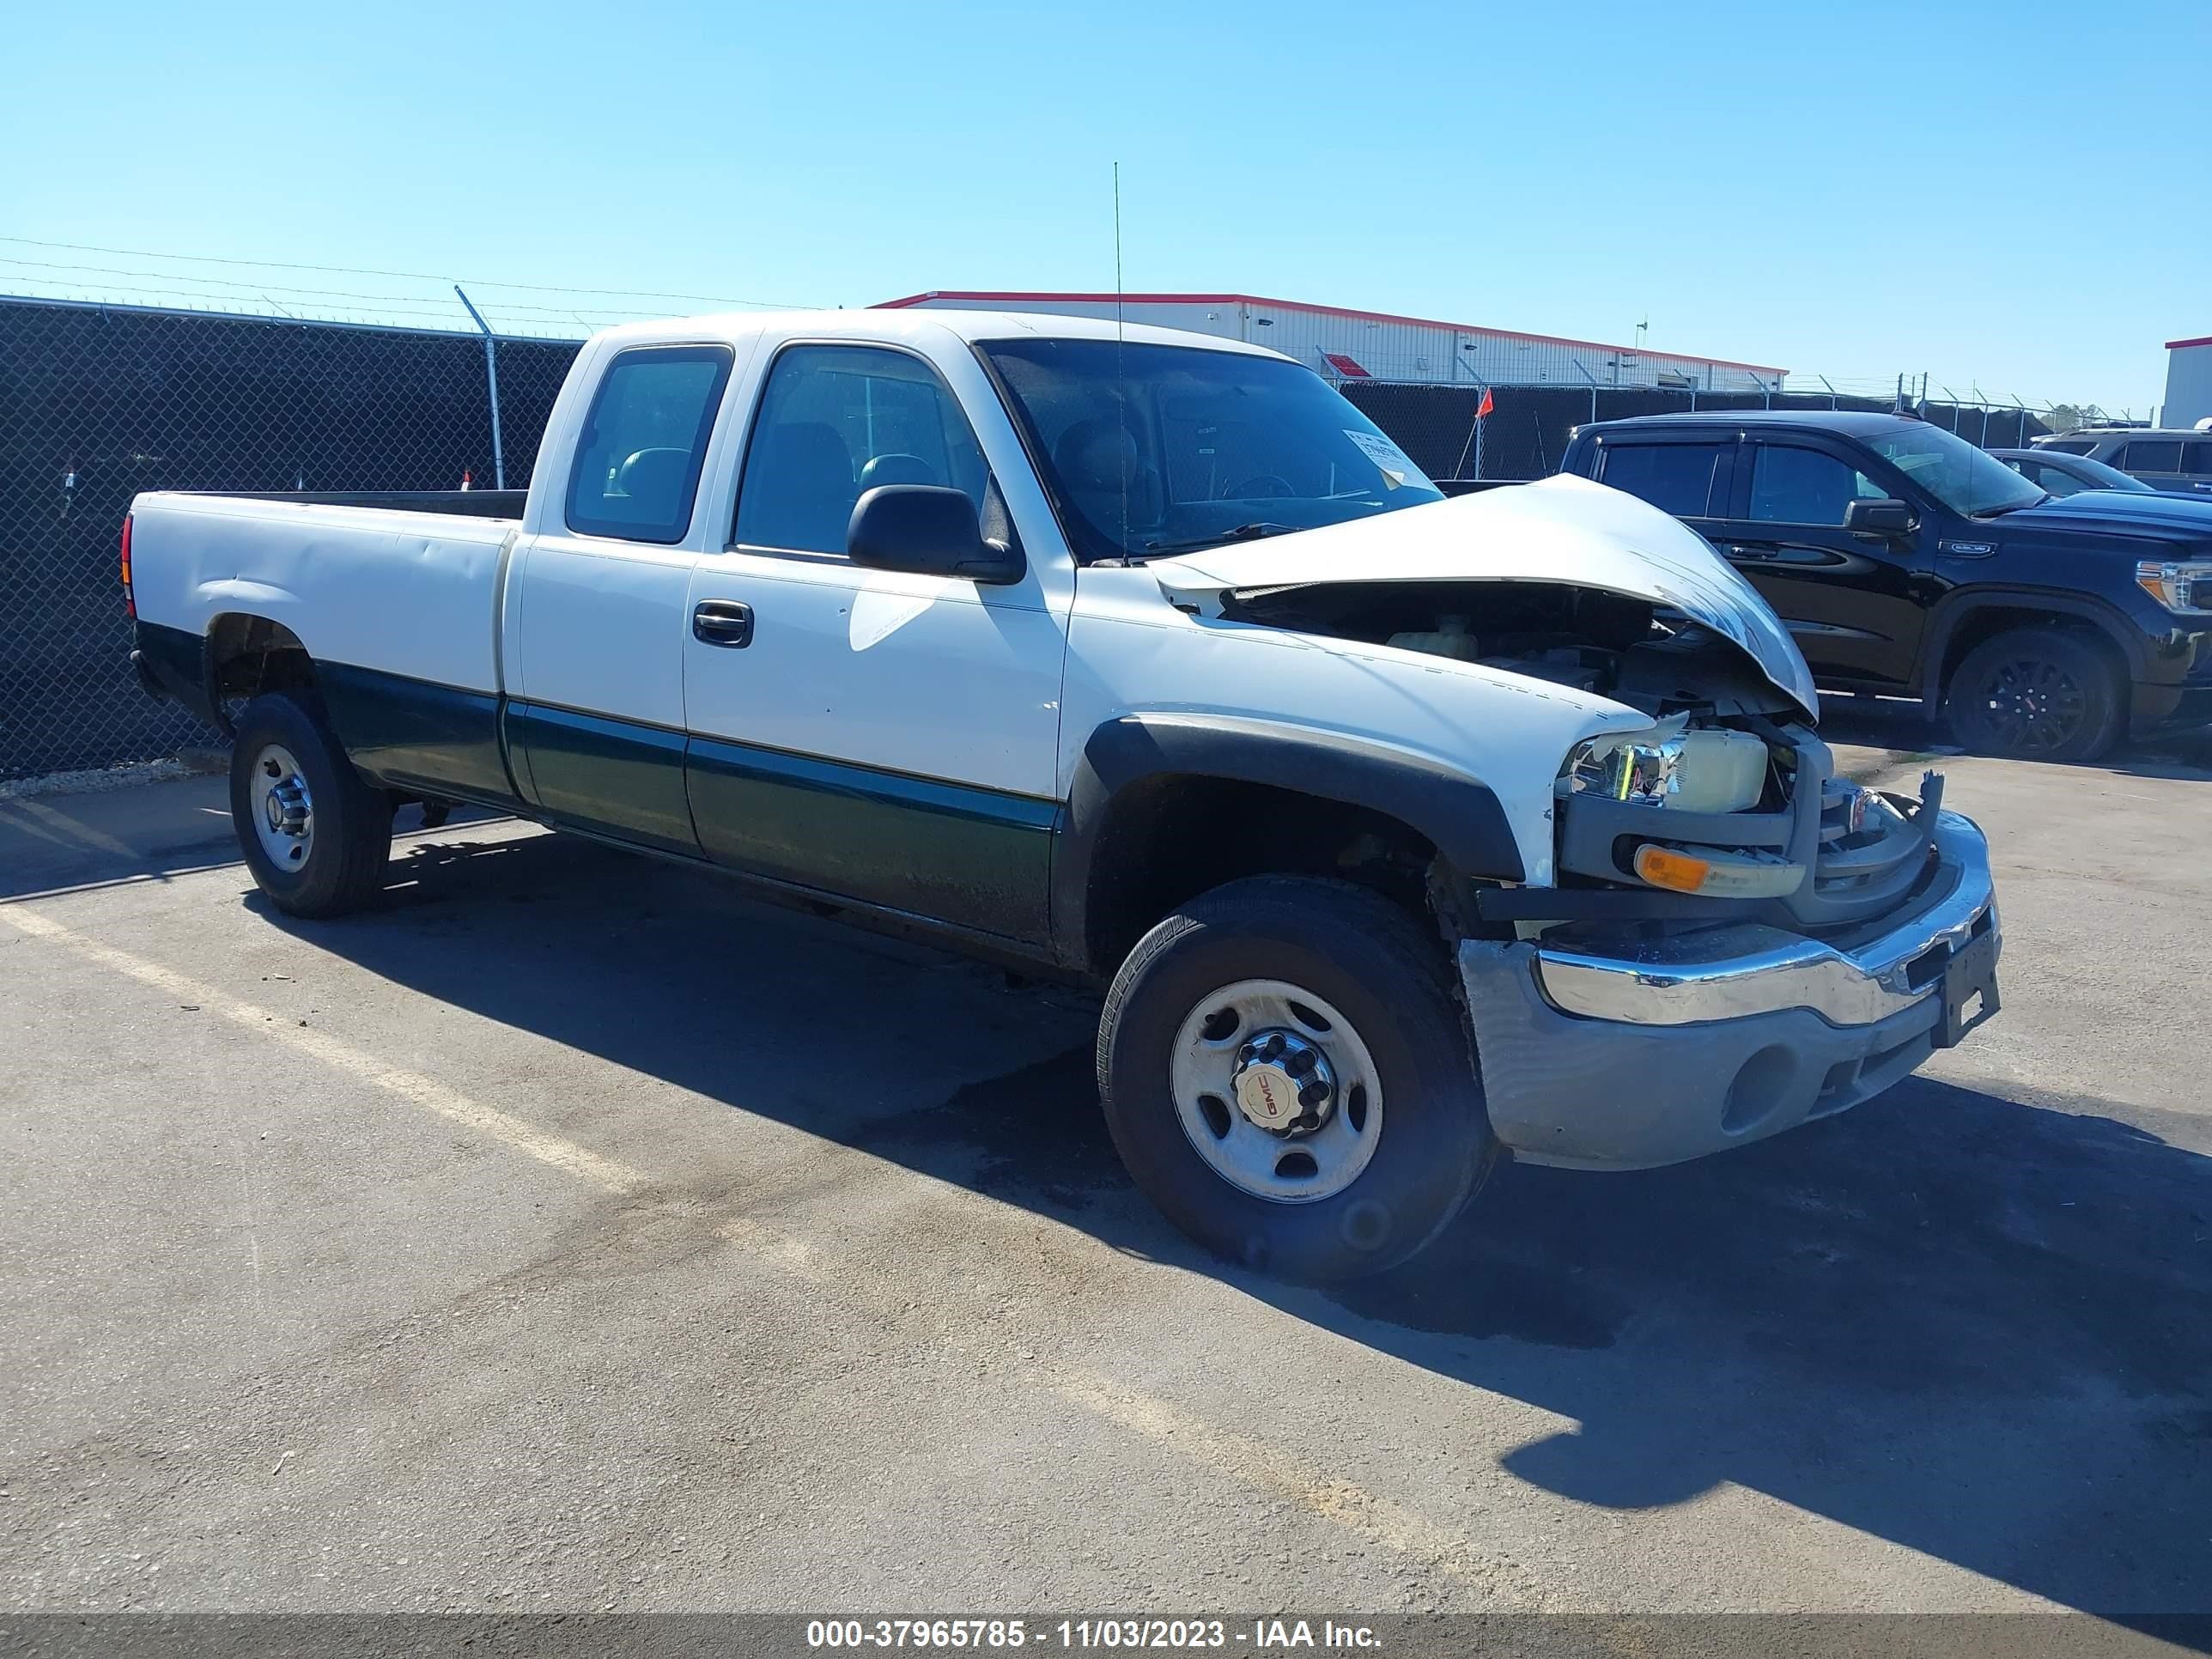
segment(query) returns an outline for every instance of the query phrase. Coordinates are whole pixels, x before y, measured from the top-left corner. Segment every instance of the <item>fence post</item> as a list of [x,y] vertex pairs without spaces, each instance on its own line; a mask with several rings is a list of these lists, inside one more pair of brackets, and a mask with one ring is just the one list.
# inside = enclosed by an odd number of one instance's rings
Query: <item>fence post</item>
[[454,284],[454,291],[483,333],[494,459],[495,488],[503,491],[506,488],[499,400],[495,336],[486,322],[459,284]]

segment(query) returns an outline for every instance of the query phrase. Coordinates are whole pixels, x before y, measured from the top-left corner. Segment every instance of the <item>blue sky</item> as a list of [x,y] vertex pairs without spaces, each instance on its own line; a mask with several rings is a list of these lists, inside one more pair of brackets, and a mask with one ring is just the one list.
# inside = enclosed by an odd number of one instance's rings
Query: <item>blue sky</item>
[[[1124,271],[1130,289],[1230,289],[1618,341],[1648,314],[1650,344],[1866,380],[1920,369],[1958,391],[2146,408],[2163,396],[2164,339],[2212,332],[2212,174],[2202,160],[2212,0],[2137,0],[2124,11],[2043,0],[1646,4],[1258,4],[668,6],[178,8],[116,0],[18,11],[0,113],[0,237],[545,285],[853,306],[927,288],[1091,289],[1112,285],[1111,162],[1122,164]],[[185,299],[254,293],[305,314],[453,314],[439,283],[227,267],[40,247],[0,240],[0,290]],[[502,325],[702,305],[488,288],[477,295]]]

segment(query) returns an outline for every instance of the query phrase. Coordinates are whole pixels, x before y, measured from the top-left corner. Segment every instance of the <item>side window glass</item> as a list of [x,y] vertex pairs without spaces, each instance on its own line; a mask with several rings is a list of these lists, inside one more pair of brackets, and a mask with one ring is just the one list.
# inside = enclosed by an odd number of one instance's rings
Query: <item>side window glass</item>
[[662,544],[680,543],[689,528],[708,441],[732,366],[732,353],[722,346],[634,349],[615,356],[600,381],[581,431],[566,497],[565,522],[575,532]]
[[885,484],[930,484],[962,489],[984,511],[988,469],[963,411],[933,369],[921,359],[885,348],[802,344],[784,349],[772,367],[746,453],[735,517],[733,540],[743,545],[842,556],[852,510],[862,492]]
[[2186,446],[2182,470],[2189,474],[2212,476],[2212,442],[2195,442]]
[[1606,444],[1601,483],[1624,490],[1674,516],[1690,518],[1710,516],[1725,509],[1725,503],[1715,503],[1711,497],[1726,446],[1717,443]]
[[2181,444],[2177,441],[2132,441],[2124,447],[2121,457],[2116,463],[2122,470],[2133,472],[2168,473],[2180,471]]
[[1841,526],[1849,503],[1855,499],[1880,499],[1885,493],[1845,463],[1819,451],[1764,443],[1753,447],[1750,515],[1753,520],[1806,525]]

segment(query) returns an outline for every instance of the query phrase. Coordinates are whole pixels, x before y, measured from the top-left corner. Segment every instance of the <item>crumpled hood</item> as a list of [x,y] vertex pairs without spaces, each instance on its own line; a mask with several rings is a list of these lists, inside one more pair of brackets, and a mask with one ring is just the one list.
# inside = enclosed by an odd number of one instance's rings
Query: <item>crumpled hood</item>
[[1615,592],[1676,611],[1739,645],[1777,689],[1816,718],[1817,696],[1808,666],[1781,621],[1748,582],[1686,525],[1633,496],[1577,477],[1560,474],[1531,484],[1509,486],[1291,534],[1225,545],[1147,564],[1170,599],[1214,610],[1224,591],[1375,581],[1481,581],[1553,582]]

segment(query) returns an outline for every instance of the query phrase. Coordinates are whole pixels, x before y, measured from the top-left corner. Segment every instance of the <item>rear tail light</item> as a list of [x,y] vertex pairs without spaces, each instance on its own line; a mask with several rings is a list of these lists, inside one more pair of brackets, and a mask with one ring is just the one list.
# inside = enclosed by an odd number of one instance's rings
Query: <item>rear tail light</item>
[[135,599],[132,586],[131,548],[132,531],[132,517],[127,514],[122,526],[119,545],[120,578],[125,597],[126,612],[132,619],[136,619]]

